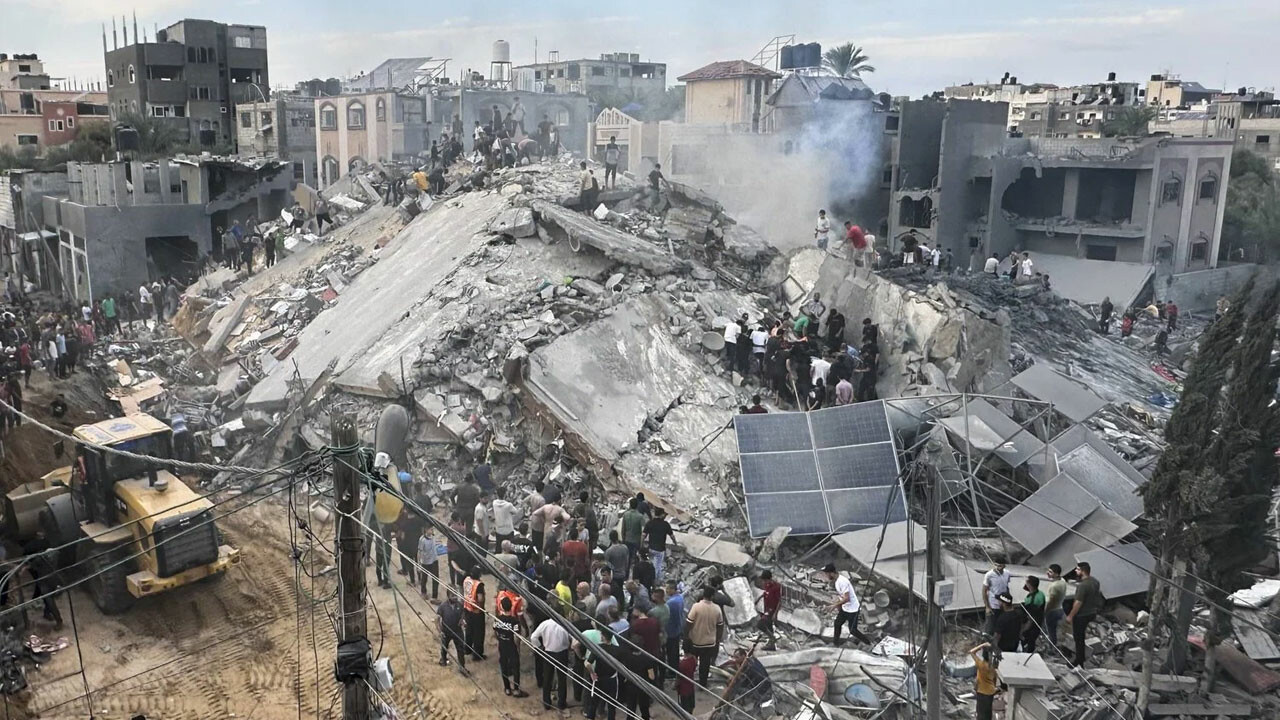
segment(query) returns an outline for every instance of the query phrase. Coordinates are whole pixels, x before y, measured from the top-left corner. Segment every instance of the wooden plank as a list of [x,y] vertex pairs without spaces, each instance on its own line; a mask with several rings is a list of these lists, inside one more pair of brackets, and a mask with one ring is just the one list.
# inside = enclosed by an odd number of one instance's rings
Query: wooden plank
[[1184,715],[1216,717],[1221,716],[1246,716],[1251,714],[1253,706],[1246,704],[1225,704],[1215,705],[1192,703],[1188,704],[1149,704],[1149,713],[1154,716],[1179,716]]
[[[1280,674],[1251,659],[1230,644],[1226,643],[1217,646],[1215,650],[1220,668],[1250,694],[1256,695],[1270,692],[1280,687]],[[1205,642],[1203,637],[1192,636],[1187,639],[1192,646],[1205,650]]]
[[1265,627],[1263,614],[1256,610],[1237,608],[1235,612],[1240,620],[1233,623],[1236,635],[1240,642],[1246,655],[1257,661],[1268,661],[1280,659],[1280,650],[1269,633],[1260,628]]

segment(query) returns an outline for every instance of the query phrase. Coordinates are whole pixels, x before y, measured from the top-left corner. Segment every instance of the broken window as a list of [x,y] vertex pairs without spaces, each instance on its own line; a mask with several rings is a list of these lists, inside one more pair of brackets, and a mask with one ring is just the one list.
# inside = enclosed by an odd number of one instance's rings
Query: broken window
[[1210,173],[1201,179],[1199,186],[1198,196],[1198,200],[1208,200],[1212,202],[1216,202],[1218,191],[1218,180],[1217,176]]
[[321,106],[320,113],[320,128],[323,130],[333,130],[337,129],[337,112],[335,107],[331,104],[327,103]]
[[354,129],[361,129],[365,127],[365,109],[362,103],[358,101],[351,101],[348,105],[347,109],[348,117],[347,123],[349,128]]
[[263,126],[268,126],[272,124],[272,114],[269,112],[261,112],[261,121]]
[[136,76],[135,69],[133,65],[128,65],[128,74],[130,84],[136,83]]
[[1085,250],[1085,255],[1086,259],[1094,260],[1115,261],[1117,258],[1117,247],[1113,245],[1087,244]]
[[1032,111],[1030,114],[1030,120],[1041,120],[1041,111]]
[[886,132],[897,132],[900,125],[900,117],[896,114],[887,114],[885,120],[885,128]]
[[1266,145],[1270,144],[1270,135],[1257,135],[1255,138],[1255,144],[1262,145]]
[[252,112],[241,112],[240,115],[241,128],[252,128]]
[[568,66],[568,79],[573,80],[581,79],[581,69],[579,64],[574,63]]
[[1059,119],[1064,121],[1070,119],[1070,112],[1064,111],[1059,113]]
[[1180,205],[1182,190],[1182,179],[1176,176],[1172,176],[1164,180],[1161,186],[1161,190],[1160,205],[1169,204]]
[[305,181],[305,164],[301,162],[292,162],[294,179],[301,182]]
[[1002,195],[1001,206],[1003,210],[1027,218],[1054,218],[1062,215],[1066,172],[1064,168],[1044,168],[1037,173],[1036,168],[1023,168],[1018,179],[1007,187]]
[[34,146],[38,145],[38,135],[30,134],[18,134],[16,137],[18,146]]
[[1090,222],[1115,224],[1130,222],[1137,179],[1137,171],[1122,169],[1103,169],[1085,168],[1080,170],[1075,215],[1077,219]]
[[113,88],[114,84],[114,71],[108,70],[107,74],[107,78],[108,86]]
[[929,197],[923,197],[917,200],[909,197],[903,197],[899,203],[899,224],[904,227],[915,228],[929,228],[932,224],[932,216],[933,212],[932,201]]
[[597,77],[606,75],[606,68],[603,66],[592,66],[592,75]]
[[619,69],[620,76],[625,77],[631,77],[631,69],[625,67]]

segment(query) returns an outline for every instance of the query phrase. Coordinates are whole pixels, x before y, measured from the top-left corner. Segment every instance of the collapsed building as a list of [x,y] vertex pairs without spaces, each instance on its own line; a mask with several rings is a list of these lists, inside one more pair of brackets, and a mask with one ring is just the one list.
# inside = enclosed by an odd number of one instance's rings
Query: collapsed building
[[[1162,449],[1158,431],[1177,383],[1154,371],[1144,353],[1155,331],[1149,323],[1123,343],[1094,333],[1088,310],[1045,289],[972,276],[934,277],[910,268],[871,274],[840,254],[808,249],[784,255],[698,190],[676,183],[655,209],[647,193],[626,179],[595,208],[580,208],[575,163],[569,157],[495,172],[485,189],[464,190],[461,177],[439,198],[410,197],[397,207],[380,203],[378,169],[354,172],[326,191],[342,226],[323,237],[307,232],[292,236],[289,255],[273,270],[247,279],[221,269],[191,287],[174,327],[193,349],[177,351],[121,342],[113,352],[128,365],[120,401],[165,416],[180,413],[201,451],[219,462],[268,464],[302,448],[326,446],[329,407],[354,408],[366,429],[388,401],[405,404],[417,419],[407,465],[439,503],[475,463],[491,463],[494,482],[518,494],[539,480],[557,483],[569,497],[582,488],[604,493],[605,528],[614,525],[622,498],[639,492],[671,513],[680,550],[672,571],[692,587],[715,573],[733,598],[728,644],[752,642],[757,571],[770,567],[786,585],[779,650],[759,657],[782,689],[805,686],[815,665],[825,674],[824,708],[842,718],[852,708],[906,709],[921,697],[918,629],[926,601],[921,494],[934,473],[946,491],[943,572],[949,584],[946,683],[954,715],[964,716],[973,669],[962,651],[976,642],[963,625],[981,606],[981,575],[995,553],[1008,557],[1015,575],[1040,575],[1046,563],[1092,559],[1114,604],[1089,640],[1104,667],[1075,673],[1051,653],[1009,663],[1007,704],[1041,717],[1102,717],[1132,699],[1134,654],[1144,632],[1126,603],[1145,592],[1152,563],[1140,525],[1143,508],[1135,492]],[[720,354],[724,325],[745,313],[754,324],[796,308],[818,295],[857,324],[865,317],[878,326],[885,357],[877,386],[881,400],[817,411],[738,417],[758,383],[724,367]],[[827,647],[831,590],[813,568],[835,560],[863,586],[864,618],[883,639],[867,651]],[[1156,690],[1170,702],[1193,697],[1183,675],[1162,676]],[[1264,714],[1276,711],[1275,699],[1229,689],[1228,700]],[[1185,357],[1196,335],[1191,320],[1170,342]],[[211,488],[231,482],[226,474],[206,479]]]

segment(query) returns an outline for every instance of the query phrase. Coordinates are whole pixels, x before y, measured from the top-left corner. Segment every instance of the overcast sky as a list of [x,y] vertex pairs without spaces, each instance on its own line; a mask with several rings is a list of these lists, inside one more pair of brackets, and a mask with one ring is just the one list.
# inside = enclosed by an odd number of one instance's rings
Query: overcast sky
[[772,36],[795,33],[799,42],[818,41],[825,47],[848,40],[862,46],[878,71],[864,77],[875,90],[915,97],[953,83],[995,81],[1007,70],[1024,82],[1078,83],[1103,79],[1112,70],[1122,79],[1142,80],[1166,69],[1210,87],[1274,87],[1280,77],[1280,53],[1274,41],[1280,29],[1280,3],[1275,0],[1217,0],[1199,3],[1119,0],[1061,3],[1039,8],[1028,2],[873,0],[791,2],[783,0],[652,0],[646,3],[606,3],[571,0],[440,2],[436,1],[226,0],[212,13],[209,3],[192,0],[0,0],[0,53],[39,53],[51,75],[102,80],[101,25],[136,10],[139,24],[152,39],[154,30],[187,16],[267,26],[271,84],[277,87],[312,77],[347,76],[370,69],[387,57],[423,56],[450,57],[449,74],[455,79],[468,67],[487,73],[493,40],[509,40],[516,65],[534,61],[535,41],[539,58],[556,49],[563,60],[625,50],[668,65],[670,79],[714,60],[751,59]]

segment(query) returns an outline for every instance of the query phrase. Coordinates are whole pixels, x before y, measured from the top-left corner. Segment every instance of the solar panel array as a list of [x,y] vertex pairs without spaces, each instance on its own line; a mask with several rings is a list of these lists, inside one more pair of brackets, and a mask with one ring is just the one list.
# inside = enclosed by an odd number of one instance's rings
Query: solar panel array
[[798,413],[743,414],[734,418],[750,534],[761,538],[779,526],[791,526],[791,535],[810,535],[849,531],[907,519],[905,501],[899,478],[899,465],[883,400]]

